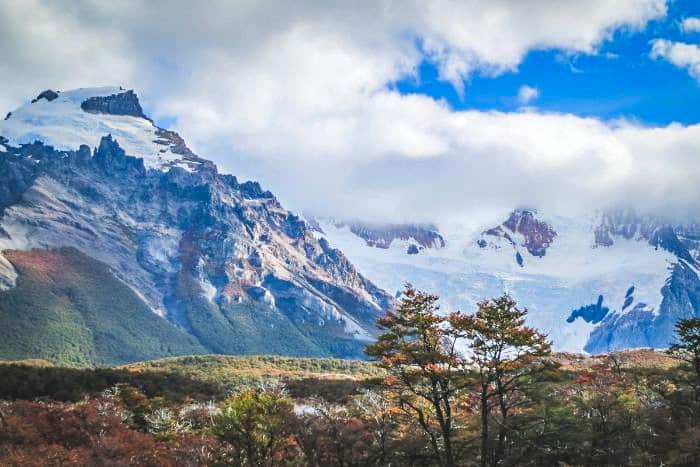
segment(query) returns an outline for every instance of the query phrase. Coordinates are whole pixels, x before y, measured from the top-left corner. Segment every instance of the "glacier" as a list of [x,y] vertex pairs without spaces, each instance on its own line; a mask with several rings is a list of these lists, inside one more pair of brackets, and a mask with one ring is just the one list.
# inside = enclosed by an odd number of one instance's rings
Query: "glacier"
[[[474,312],[479,301],[507,292],[529,311],[528,324],[547,333],[555,348],[560,351],[583,352],[596,325],[581,318],[566,322],[573,310],[587,305],[596,304],[602,295],[605,307],[611,308],[610,314],[623,315],[639,305],[656,314],[663,299],[662,290],[679,259],[671,252],[651,245],[645,238],[617,238],[613,245],[603,246],[595,244],[594,227],[598,218],[595,212],[585,216],[570,218],[561,216],[543,217],[558,234],[542,257],[534,256],[525,248],[515,248],[506,242],[492,241],[479,244],[488,228],[501,222],[502,218],[494,217],[493,223],[478,224],[457,222],[438,227],[445,240],[444,248],[424,248],[417,254],[407,254],[407,249],[415,240],[394,240],[388,248],[374,248],[341,223],[326,219],[317,220],[320,230],[317,235],[326,237],[333,245],[343,251],[362,274],[387,291],[399,293],[406,282],[440,296],[441,309],[445,312],[459,309],[466,312]],[[633,304],[623,309],[630,287],[634,287]],[[524,243],[517,233],[512,233],[516,246]],[[516,255],[522,257],[522,267],[517,260]]]

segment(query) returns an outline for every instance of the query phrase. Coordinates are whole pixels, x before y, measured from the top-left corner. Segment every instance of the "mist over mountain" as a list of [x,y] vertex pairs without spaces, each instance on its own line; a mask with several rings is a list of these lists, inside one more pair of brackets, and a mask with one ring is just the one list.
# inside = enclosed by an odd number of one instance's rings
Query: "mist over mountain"
[[[443,223],[458,219],[464,223],[483,212],[482,224],[493,220],[493,213],[528,207],[561,216],[590,209],[633,208],[640,213],[668,217],[665,221],[682,224],[697,218],[700,136],[697,120],[697,81],[692,75],[697,35],[678,26],[683,19],[694,15],[692,2],[668,2],[661,0],[565,2],[554,10],[549,2],[480,2],[472,7],[462,2],[360,2],[350,9],[345,2],[296,1],[294,6],[249,1],[234,8],[197,8],[179,1],[176,8],[159,1],[129,9],[83,1],[64,8],[60,2],[21,2],[4,5],[0,42],[16,46],[3,51],[0,78],[5,86],[0,105],[9,111],[42,88],[53,87],[64,89],[114,81],[130,84],[143,98],[143,106],[156,121],[185,135],[191,148],[215,162],[221,171],[263,183],[294,211],[380,223]],[[524,102],[519,97],[523,85],[539,91]],[[60,42],[50,38],[54,30],[63,31]],[[665,47],[653,46],[659,38],[669,42]]]

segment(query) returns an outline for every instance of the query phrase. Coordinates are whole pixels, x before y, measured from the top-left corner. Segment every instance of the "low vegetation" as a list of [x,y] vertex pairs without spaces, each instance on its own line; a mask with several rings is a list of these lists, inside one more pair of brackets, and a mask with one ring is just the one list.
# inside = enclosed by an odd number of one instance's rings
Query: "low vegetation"
[[526,313],[508,295],[484,301],[473,315],[437,313],[436,297],[408,288],[396,309],[380,322],[385,333],[367,349],[374,362],[302,358],[201,356],[169,358],[112,368],[82,369],[56,367],[44,361],[10,362],[0,365],[0,451],[0,465],[78,465],[387,466],[621,466],[700,466],[700,319],[690,319],[678,323],[678,343],[666,352],[639,350],[592,357],[551,353],[547,338],[525,324]]

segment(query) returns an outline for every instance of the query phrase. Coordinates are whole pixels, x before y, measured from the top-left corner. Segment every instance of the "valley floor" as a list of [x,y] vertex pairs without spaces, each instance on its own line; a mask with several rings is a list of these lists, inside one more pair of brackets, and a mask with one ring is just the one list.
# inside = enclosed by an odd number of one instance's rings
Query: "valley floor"
[[[391,388],[383,370],[371,362],[313,358],[194,356],[148,361],[119,367],[84,369],[58,367],[40,359],[0,363],[0,465],[147,465],[156,466],[195,465],[436,465],[422,431],[392,401]],[[550,369],[526,389],[534,403],[522,409],[504,465],[698,465],[700,428],[686,411],[695,407],[689,398],[688,373],[666,354],[650,350],[638,350],[593,357],[574,354],[553,354]],[[455,437],[459,465],[478,465],[478,420],[469,398],[464,399],[453,416],[460,421]]]

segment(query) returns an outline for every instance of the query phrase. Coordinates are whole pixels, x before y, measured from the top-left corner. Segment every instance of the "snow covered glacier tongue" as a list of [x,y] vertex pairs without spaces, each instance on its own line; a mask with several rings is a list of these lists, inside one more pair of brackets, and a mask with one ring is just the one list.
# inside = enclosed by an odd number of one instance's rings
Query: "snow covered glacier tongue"
[[473,310],[477,301],[507,291],[530,310],[530,324],[547,331],[557,350],[599,352],[632,347],[666,347],[673,335],[673,326],[678,318],[700,315],[700,282],[697,269],[698,243],[697,229],[668,225],[627,212],[620,212],[592,215],[586,218],[545,217],[533,210],[517,210],[479,226],[445,226],[440,230],[446,244],[422,249],[418,254],[408,255],[406,247],[416,241],[399,237],[386,248],[374,248],[340,222],[320,222],[320,230],[349,257],[362,273],[386,290],[397,291],[407,281],[441,296],[443,309]]
[[[75,251],[107,265],[117,279],[127,285],[167,325],[195,340],[201,351],[232,354],[267,353],[309,355],[361,356],[365,344],[376,332],[375,321],[392,303],[392,298],[356,271],[350,261],[324,239],[317,240],[303,220],[283,208],[274,196],[254,182],[241,183],[232,175],[219,174],[214,164],[192,153],[178,134],[158,127],[144,115],[135,92],[113,87],[59,92],[47,91],[0,122],[0,304],[14,288],[22,285],[16,265],[2,251],[25,251],[62,249],[61,256]],[[164,354],[170,353],[168,342],[161,342]],[[144,358],[136,351],[129,359]],[[9,317],[0,312],[0,322]]]

